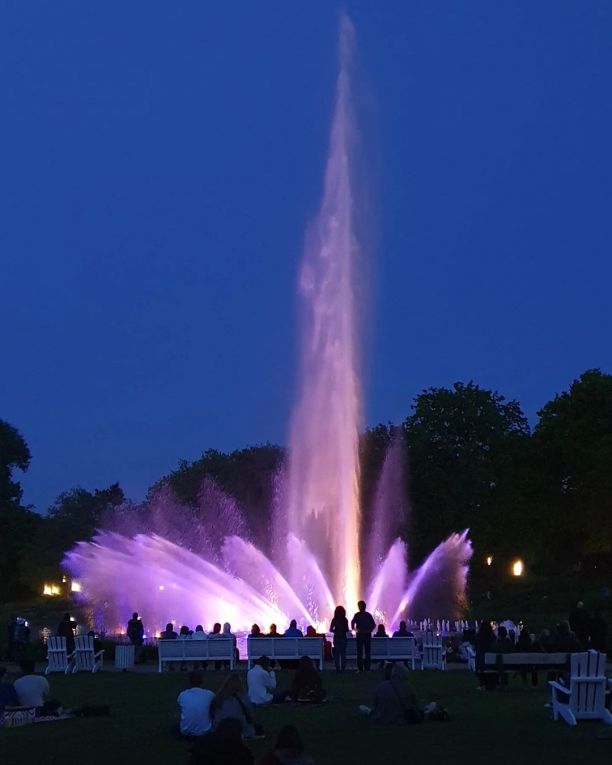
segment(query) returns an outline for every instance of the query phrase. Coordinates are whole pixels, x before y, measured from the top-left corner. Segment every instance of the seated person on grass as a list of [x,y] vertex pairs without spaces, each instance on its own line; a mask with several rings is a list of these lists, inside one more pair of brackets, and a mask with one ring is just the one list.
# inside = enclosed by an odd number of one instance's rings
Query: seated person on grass
[[304,751],[304,744],[298,731],[293,725],[287,725],[280,730],[274,748],[264,756],[259,765],[313,765],[313,760]]
[[292,700],[304,703],[320,703],[325,700],[326,694],[321,677],[309,656],[302,656],[299,661],[298,666],[293,679],[290,694]]
[[375,688],[373,707],[363,705],[359,707],[360,711],[371,719],[375,724],[400,724],[408,722],[421,722],[423,718],[416,696],[408,681],[408,670],[400,664],[386,663],[384,673],[384,680]]
[[189,765],[254,765],[254,760],[252,753],[243,742],[241,732],[241,722],[233,718],[227,718],[222,721],[217,729],[198,739],[193,746]]
[[25,659],[21,662],[22,675],[14,682],[14,688],[18,698],[18,702],[20,706],[29,707],[36,707],[39,714],[44,715],[57,713],[60,708],[60,704],[58,700],[49,699],[50,689],[49,683],[45,677],[35,674],[35,666],[33,661]]
[[212,728],[217,731],[223,720],[230,718],[240,721],[243,738],[253,738],[256,734],[256,726],[253,719],[253,709],[243,686],[241,675],[232,672],[227,678],[217,693],[211,705]]
[[278,692],[274,694],[272,692],[276,687],[276,676],[274,671],[270,669],[270,662],[268,657],[262,656],[255,663],[251,670],[248,671],[247,676],[248,695],[250,702],[254,705],[262,705],[274,703],[280,703],[286,699],[287,692]]
[[178,695],[177,702],[180,708],[180,733],[184,736],[194,737],[203,735],[210,731],[212,726],[210,708],[215,695],[212,691],[202,688],[203,677],[201,672],[194,671],[189,674],[189,688]]
[[19,706],[19,700],[13,684],[12,683],[4,682],[6,671],[6,667],[0,667],[0,711],[7,706]]

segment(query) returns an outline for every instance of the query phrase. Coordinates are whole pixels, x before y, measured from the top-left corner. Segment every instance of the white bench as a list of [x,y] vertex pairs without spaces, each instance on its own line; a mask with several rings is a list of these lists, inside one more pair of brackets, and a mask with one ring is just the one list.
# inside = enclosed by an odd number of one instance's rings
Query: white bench
[[[415,637],[373,637],[371,641],[371,659],[374,661],[410,661],[412,665],[412,669],[415,669],[415,663],[419,656]],[[356,638],[348,638],[347,643],[347,659],[356,659],[357,655]]]
[[298,659],[303,656],[307,656],[318,663],[321,670],[323,669],[324,649],[324,638],[320,637],[247,637],[247,649],[248,669],[252,667],[254,660],[265,656],[272,660],[283,660]]
[[159,640],[157,644],[159,673],[163,671],[163,664],[167,662],[176,662],[221,661],[228,661],[233,671],[235,663],[234,639],[230,638],[208,638],[201,640],[184,639],[164,640]]

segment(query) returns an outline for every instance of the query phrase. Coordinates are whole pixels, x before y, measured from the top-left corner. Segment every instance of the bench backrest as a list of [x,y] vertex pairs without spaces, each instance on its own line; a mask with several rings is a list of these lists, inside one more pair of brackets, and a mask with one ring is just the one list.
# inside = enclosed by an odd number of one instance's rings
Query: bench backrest
[[484,656],[484,664],[489,667],[518,666],[546,666],[563,668],[567,664],[568,658],[568,654],[563,652],[547,653],[535,653],[525,652],[500,654],[493,652],[487,652]]
[[159,640],[157,644],[159,659],[165,661],[200,660],[214,659],[219,660],[229,660],[233,658],[234,642],[232,638],[214,638],[201,640],[179,639]]
[[271,659],[298,659],[303,655],[319,662],[319,665],[322,669],[323,663],[324,637],[247,637],[247,655],[249,667],[255,659],[265,656]]
[[47,639],[47,660],[48,662],[47,673],[56,671],[61,672],[65,671],[67,666],[67,656],[66,637],[54,636]]
[[233,659],[234,645],[234,640],[231,638],[213,638],[205,640],[184,641],[186,657],[197,657],[203,650],[206,651],[206,655],[209,659],[224,660],[229,660]]
[[322,654],[324,641],[323,637],[248,637],[247,642],[247,654],[249,658],[257,658],[264,656],[283,659],[300,658],[301,656],[318,657]]
[[[373,660],[380,661],[395,659],[410,659],[416,655],[416,643],[414,637],[373,637],[371,641],[371,657]],[[355,659],[357,655],[356,640],[354,637],[347,640],[347,659]]]

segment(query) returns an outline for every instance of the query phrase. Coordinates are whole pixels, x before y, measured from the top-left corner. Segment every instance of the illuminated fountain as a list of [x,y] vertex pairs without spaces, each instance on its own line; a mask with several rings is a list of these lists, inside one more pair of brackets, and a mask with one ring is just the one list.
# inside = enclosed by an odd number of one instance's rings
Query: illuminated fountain
[[[340,27],[339,73],[321,209],[308,233],[299,282],[303,313],[299,394],[291,422],[289,457],[280,475],[279,504],[272,513],[274,546],[266,555],[249,542],[248,527],[236,502],[208,480],[201,489],[197,510],[181,505],[166,487],[159,490],[147,503],[138,522],[128,511],[114,523],[114,531],[100,532],[91,543],[80,543],[66,555],[65,564],[82,585],[82,598],[92,607],[98,628],[124,624],[134,609],[140,613],[145,624],[159,628],[169,621],[193,625],[228,621],[236,628],[275,623],[282,629],[291,619],[326,627],[336,604],[342,603],[352,612],[358,599],[365,596],[369,606],[390,628],[403,617],[458,617],[464,601],[468,562],[472,551],[466,533],[454,534],[440,545],[417,570],[409,574],[406,545],[397,537],[406,509],[403,502],[403,440],[395,436],[383,465],[374,502],[374,520],[367,539],[360,540],[358,436],[361,422],[356,291],[356,262],[359,254],[352,168],[356,135],[352,112],[349,74],[354,34],[350,21],[343,16]],[[367,558],[360,566],[360,549]]]

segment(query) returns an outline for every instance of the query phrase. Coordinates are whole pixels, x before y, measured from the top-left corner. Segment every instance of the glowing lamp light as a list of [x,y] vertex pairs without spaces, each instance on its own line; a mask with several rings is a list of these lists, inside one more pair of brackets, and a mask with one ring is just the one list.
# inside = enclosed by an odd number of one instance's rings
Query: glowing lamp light
[[159,589],[160,591],[164,591],[165,587],[164,589],[164,585],[159,585]]
[[489,554],[491,555],[487,555],[486,560],[486,562],[487,566],[491,566],[493,561],[493,555]]
[[62,575],[62,583],[66,583],[67,581],[67,577],[64,573],[64,575]]
[[82,587],[80,583],[77,581],[72,581],[71,586],[71,591],[74,592],[79,593],[82,591]]
[[512,575],[516,577],[522,576],[524,572],[524,565],[522,560],[518,559],[513,562],[512,567]]
[[53,596],[60,595],[61,591],[59,585],[55,585],[43,584],[43,595],[48,596]]

